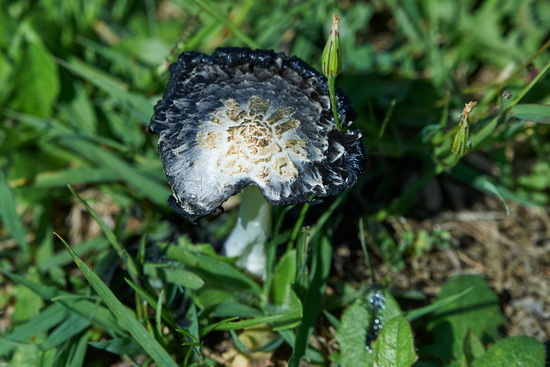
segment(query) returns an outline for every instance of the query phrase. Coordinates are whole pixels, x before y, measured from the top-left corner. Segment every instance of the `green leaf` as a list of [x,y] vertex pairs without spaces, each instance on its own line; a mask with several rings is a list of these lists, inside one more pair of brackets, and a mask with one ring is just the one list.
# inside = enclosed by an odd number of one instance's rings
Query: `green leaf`
[[54,304],[47,307],[39,314],[30,320],[20,325],[12,331],[7,334],[4,334],[0,339],[0,356],[6,355],[16,348],[18,344],[27,342],[35,338],[41,333],[45,332],[66,319],[69,313],[67,312],[66,308],[59,304]]
[[411,327],[404,317],[396,317],[386,322],[377,340],[373,341],[373,349],[375,358],[374,362],[374,366],[384,367],[403,366],[401,367],[411,366],[418,358],[415,352]]
[[458,299],[470,291],[471,291],[471,288],[463,291],[462,293],[450,296],[449,297],[437,300],[430,304],[426,306],[418,308],[413,310],[407,311],[405,315],[408,321],[411,322],[425,315],[429,314],[438,309]]
[[144,125],[148,123],[153,111],[153,103],[141,95],[136,94],[129,92],[126,84],[115,78],[104,71],[87,64],[80,60],[73,58],[68,62],[60,60],[59,63],[73,73],[88,81],[99,89],[103,91],[108,95],[123,103],[128,107],[128,111],[136,117]]
[[294,352],[289,363],[289,367],[297,367],[305,354],[308,349],[308,342],[314,330],[321,308],[323,296],[329,274],[332,257],[332,247],[327,237],[323,236],[317,241],[312,259],[310,272],[311,274],[307,292],[303,298],[301,298],[303,307],[306,311],[303,316],[302,323],[299,328],[296,335],[294,346]]
[[[125,278],[125,280],[136,293],[148,303],[151,308],[156,309],[158,308],[158,304],[156,295],[151,295],[149,294],[130,280]],[[161,314],[162,318],[169,326],[174,327],[175,323],[171,316],[165,308],[161,308]]]
[[211,324],[203,328],[199,333],[203,336],[214,330],[238,330],[247,328],[259,325],[271,323],[280,319],[282,317],[279,315],[272,316],[267,316],[244,320],[236,321],[239,318],[235,317],[229,318],[216,323]]
[[504,197],[497,186],[493,183],[489,177],[485,175],[478,175],[472,184],[473,186],[481,191],[487,192],[497,197],[503,204],[505,208],[507,216],[511,214],[507,203]]
[[463,346],[463,350],[467,365],[470,366],[474,360],[480,357],[485,353],[485,349],[481,341],[477,335],[470,330],[467,334],[465,338]]
[[[384,303],[378,313],[384,322],[393,318],[404,315],[398,303],[391,293],[388,289],[383,289]],[[375,293],[370,293],[373,294]]]
[[76,96],[68,103],[59,106],[58,110],[60,115],[78,132],[85,135],[94,135],[97,131],[97,117],[91,100],[81,83],[75,83],[74,87]]
[[89,342],[89,344],[96,348],[108,351],[115,354],[124,355],[135,355],[143,353],[143,349],[136,342],[133,338],[128,337],[124,338],[118,338],[110,339],[105,341],[97,342]]
[[21,276],[0,270],[0,271],[14,280],[14,281],[27,287],[42,298],[42,299],[55,302],[65,308],[65,309],[82,316],[84,318],[89,319],[106,329],[111,333],[122,333],[117,320],[109,310],[94,301],[90,301],[89,297],[81,296],[76,296],[53,287],[31,281]]
[[473,367],[491,367],[495,366],[518,367],[543,367],[545,364],[545,351],[544,344],[534,338],[526,336],[514,336],[499,341],[489,348],[486,353],[474,361]]
[[23,53],[13,81],[14,85],[14,93],[11,108],[30,114],[42,116],[47,116],[51,114],[52,108],[60,89],[58,68],[52,56],[42,43],[37,37],[29,37],[25,43]]
[[90,337],[90,331],[82,335],[76,342],[71,344],[71,349],[69,352],[68,360],[65,366],[68,367],[79,367],[83,366]]
[[177,365],[166,351],[162,347],[147,331],[135,317],[116,297],[113,293],[101,279],[78,257],[74,251],[65,241],[60,238],[75,262],[86,278],[120,323],[133,337],[141,346],[150,357],[156,362],[158,366],[165,367],[165,366],[176,367]]
[[550,124],[550,105],[542,104],[520,104],[513,107],[510,115],[519,119],[538,122],[543,123]]
[[296,250],[289,250],[281,258],[275,269],[275,274],[273,278],[273,285],[272,289],[273,303],[276,305],[283,305],[288,301],[290,288],[291,284],[294,282],[296,273]]
[[374,360],[372,353],[367,350],[366,345],[366,341],[367,331],[370,326],[371,313],[367,308],[363,300],[359,299],[354,302],[342,315],[341,324],[336,333],[336,339],[339,343],[341,352],[338,357],[338,363],[343,367],[367,366],[372,364]]
[[191,289],[199,289],[204,285],[204,281],[198,276],[192,272],[186,270],[172,265],[160,264],[146,263],[143,270],[146,275],[156,277],[162,279],[166,282]]
[[166,185],[152,178],[147,174],[136,169],[135,165],[122,159],[116,152],[108,151],[92,143],[75,136],[63,136],[60,140],[60,144],[70,149],[91,162],[94,162],[97,166],[109,171],[116,176],[118,180],[122,180],[137,190],[157,204],[166,205],[166,198],[169,196],[170,192]]
[[[44,304],[43,300],[31,290],[24,285],[19,284],[14,287],[13,291],[13,295],[16,301],[14,313],[11,317],[14,323],[25,321],[39,314],[40,310]],[[33,277],[32,273],[29,277],[36,278],[36,273]]]
[[88,328],[91,324],[90,320],[84,318],[76,314],[72,314],[66,319],[51,332],[45,342],[43,343],[42,348],[47,349],[53,348],[58,346],[68,341],[68,340],[82,331]]
[[34,344],[27,345],[23,345],[18,347],[11,358],[10,362],[8,367],[18,367],[23,366],[36,367],[40,366],[40,358],[41,352],[38,347]]
[[232,264],[228,262],[226,258],[222,258],[208,253],[199,246],[194,246],[186,239],[182,237],[178,245],[170,244],[165,244],[166,258],[178,261],[191,271],[197,275],[203,280],[205,285],[194,292],[193,296],[195,301],[199,307],[205,309],[213,307],[222,302],[235,303],[245,300],[249,304],[254,304],[259,298],[261,290],[257,283],[247,276]]
[[87,201],[77,194],[72,187],[68,185],[69,190],[86,209],[98,224],[105,235],[107,239],[117,253],[119,257],[127,267],[130,275],[134,280],[138,278],[139,274],[137,267],[133,258],[129,254],[126,249],[123,245],[119,243],[114,233],[105,223],[101,218],[91,207],[87,202]]
[[22,260],[27,261],[30,256],[28,243],[26,239],[25,231],[17,211],[17,203],[15,197],[4,173],[2,169],[0,169],[0,217],[6,229],[16,241],[22,249]]
[[467,334],[470,330],[480,337],[484,344],[492,342],[498,338],[498,327],[504,323],[505,319],[500,310],[498,298],[482,278],[475,275],[459,275],[451,279],[442,289],[436,299],[441,300],[462,293],[467,289],[472,288],[470,292],[434,311],[427,326],[429,330],[433,331],[435,343],[425,348],[446,361],[457,361],[463,359],[463,343]]
[[278,320],[274,325],[274,330],[280,330],[286,328],[296,327],[301,322],[302,314],[302,305],[300,300],[292,287],[296,277],[296,250],[289,250],[281,258],[276,268],[272,288],[274,309],[274,313],[283,315],[282,319]]

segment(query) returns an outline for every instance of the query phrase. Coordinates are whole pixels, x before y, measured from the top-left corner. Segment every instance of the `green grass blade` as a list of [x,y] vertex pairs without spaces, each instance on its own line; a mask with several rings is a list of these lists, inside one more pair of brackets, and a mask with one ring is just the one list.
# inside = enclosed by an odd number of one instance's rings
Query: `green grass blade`
[[8,276],[16,282],[25,286],[45,300],[58,303],[71,312],[90,320],[109,331],[112,334],[121,334],[117,321],[107,309],[101,306],[96,302],[91,301],[81,296],[76,296],[53,287],[34,282],[26,278],[19,275],[0,270],[4,274]]
[[[40,262],[37,266],[38,270],[42,271],[46,271],[53,268],[66,265],[72,262],[72,258],[70,256],[65,250],[61,250],[48,258]],[[101,237],[96,237],[81,243],[78,246],[79,253],[82,255],[93,251],[100,252],[108,247],[109,245],[105,238]]]
[[464,291],[458,294],[447,297],[443,299],[438,300],[426,306],[421,307],[407,312],[404,315],[409,322],[411,322],[440,308],[462,297],[474,288],[469,288]]
[[129,186],[133,187],[156,204],[162,205],[166,205],[166,199],[170,193],[169,189],[163,184],[153,179],[148,175],[144,174],[135,168],[134,165],[119,158],[117,154],[98,147],[97,145],[74,137],[68,137],[61,139],[60,143],[70,149],[76,152],[80,155],[103,169],[105,169],[118,176],[118,179],[126,182]]
[[294,348],[294,352],[289,363],[289,367],[298,367],[307,349],[309,339],[314,329],[319,312],[321,308],[322,299],[327,280],[330,270],[332,255],[332,246],[327,238],[323,237],[316,245],[312,268],[312,279],[307,292],[305,299],[302,300],[304,313],[302,323],[297,332]]
[[222,330],[226,331],[231,330],[238,330],[247,328],[263,324],[266,324],[274,322],[282,318],[284,315],[274,315],[272,316],[268,316],[251,319],[244,320],[231,322],[237,318],[231,318],[215,324],[212,324],[204,328],[201,332],[202,335],[204,335],[211,331],[216,330]]
[[72,354],[68,363],[66,366],[69,367],[80,367],[84,365],[85,357],[88,344],[90,337],[90,332],[87,332],[80,338],[76,344]]
[[531,121],[535,121],[541,123],[550,124],[550,105],[540,104],[520,104],[513,107],[511,116],[521,119]]
[[66,342],[71,338],[87,328],[91,325],[91,322],[76,314],[72,314],[67,318],[51,332],[46,340],[42,346],[44,349],[48,349],[56,347],[61,345]]
[[129,92],[126,84],[116,79],[103,71],[81,61],[73,57],[69,62],[61,60],[57,60],[59,64],[66,68],[73,73],[84,79],[103,91],[108,95],[124,103],[128,106],[128,112],[136,116],[144,125],[148,123],[153,111],[153,105],[152,101],[140,95]]
[[24,262],[30,260],[30,249],[25,236],[25,230],[17,212],[17,205],[15,197],[10,187],[5,174],[1,168],[0,171],[0,218],[4,224],[4,225],[7,230],[20,246],[21,250],[21,260]]
[[61,304],[52,304],[44,309],[41,313],[23,324],[19,325],[16,329],[0,338],[0,356],[4,356],[11,352],[18,344],[27,342],[39,334],[48,330],[57,325],[67,318],[68,314],[67,310]]
[[210,4],[203,0],[191,0],[200,7],[216,20],[231,30],[235,35],[238,38],[246,45],[250,48],[256,49],[261,47],[254,41],[245,34],[234,24],[219,12],[219,10],[213,8]]
[[135,339],[155,362],[159,367],[174,367],[178,366],[166,351],[162,347],[147,331],[124,305],[118,300],[114,294],[100,278],[81,260],[70,246],[60,237],[59,238],[65,246],[75,262],[91,285],[95,290],[120,323]]
[[[150,307],[154,309],[158,309],[157,299],[138,286],[130,280],[125,278],[125,280],[128,284],[139,296],[145,300]],[[162,318],[170,327],[175,327],[175,323],[173,319],[166,309],[162,308],[161,313]]]
[[134,280],[139,278],[139,272],[135,263],[133,259],[122,245],[117,241],[116,236],[111,230],[97,214],[83,198],[78,195],[70,185],[67,185],[70,191],[81,203],[97,222],[101,228],[107,239],[112,246],[116,251],[121,260],[127,265],[128,271],[131,276]]

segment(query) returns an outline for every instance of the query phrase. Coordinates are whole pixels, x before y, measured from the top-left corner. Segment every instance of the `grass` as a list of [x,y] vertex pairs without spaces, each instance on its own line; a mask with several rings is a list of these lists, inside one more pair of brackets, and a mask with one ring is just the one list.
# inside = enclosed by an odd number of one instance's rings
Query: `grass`
[[[509,353],[509,362],[523,356],[528,366],[544,365],[544,346],[531,335],[507,337],[498,330],[505,323],[495,293],[481,278],[463,275],[446,282],[433,300],[423,293],[421,305],[392,293],[392,279],[356,274],[348,262],[346,276],[338,277],[339,250],[358,252],[363,244],[375,268],[408,269],[416,260],[462,245],[449,231],[408,226],[406,219],[427,219],[457,208],[445,203],[426,205],[436,194],[428,189],[436,182],[458,182],[467,195],[463,206],[472,206],[479,193],[498,199],[502,213],[512,205],[548,209],[550,201],[549,66],[550,5],[543,1],[378,1],[366,2],[272,1],[113,1],[35,2],[20,0],[4,5],[0,17],[0,242],[0,366],[101,366],[126,361],[139,365],[212,365],[226,361],[271,360],[296,366],[303,360],[310,364],[352,366],[359,360],[380,365],[449,365],[488,366]],[[318,69],[333,13],[339,14],[343,69],[335,83],[350,97],[359,117],[353,126],[364,131],[370,166],[355,187],[321,205],[274,209],[275,229],[268,245],[268,268],[273,270],[264,282],[249,276],[215,250],[235,223],[237,210],[229,208],[223,216],[203,218],[194,226],[173,214],[165,204],[169,191],[156,150],[156,137],[146,132],[148,121],[168,79],[167,66],[180,52],[191,50],[208,53],[221,46],[261,47],[299,56]],[[478,101],[469,116],[473,148],[462,158],[451,152],[451,143],[466,102]],[[451,330],[446,324],[471,326]],[[367,343],[374,353],[364,353]]]

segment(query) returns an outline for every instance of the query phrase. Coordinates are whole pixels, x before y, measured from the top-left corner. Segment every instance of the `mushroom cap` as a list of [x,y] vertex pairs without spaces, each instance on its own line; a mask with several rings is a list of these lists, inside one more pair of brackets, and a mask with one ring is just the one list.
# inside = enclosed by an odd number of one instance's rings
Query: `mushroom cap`
[[[168,201],[172,208],[192,221],[212,213],[230,197],[249,185],[257,185],[270,205],[283,205],[318,201],[322,198],[335,194],[355,184],[365,165],[365,154],[361,143],[362,133],[356,130],[338,131],[333,119],[326,78],[299,58],[264,50],[253,50],[246,48],[219,48],[210,56],[195,52],[183,52],[176,62],[170,66],[171,77],[163,97],[157,104],[148,131],[160,134],[158,148],[165,172],[173,192]],[[336,97],[339,116],[342,126],[349,126],[356,115],[346,96],[337,88]]]

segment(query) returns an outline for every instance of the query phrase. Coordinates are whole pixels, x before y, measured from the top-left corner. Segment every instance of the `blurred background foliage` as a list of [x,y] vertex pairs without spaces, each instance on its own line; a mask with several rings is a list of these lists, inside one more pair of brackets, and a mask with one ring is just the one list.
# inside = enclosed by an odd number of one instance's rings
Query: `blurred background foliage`
[[[313,227],[327,210],[334,210],[333,220],[323,228],[337,242],[357,242],[357,224],[362,217],[370,242],[374,243],[381,261],[400,269],[408,256],[420,256],[431,248],[449,247],[453,241],[445,231],[412,231],[405,228],[398,238],[388,225],[409,214],[424,219],[442,211],[469,207],[477,198],[476,194],[457,197],[445,188],[445,182],[461,182],[471,189],[500,198],[503,211],[509,201],[548,208],[550,180],[550,137],[549,126],[550,80],[545,74],[549,66],[550,2],[539,0],[447,0],[299,1],[115,0],[0,0],[0,268],[67,289],[86,289],[82,279],[67,268],[72,261],[62,244],[51,235],[55,231],[78,248],[106,283],[117,282],[112,265],[116,257],[98,226],[69,193],[66,185],[72,185],[133,255],[138,251],[140,236],[146,235],[149,242],[170,241],[185,234],[194,241],[218,244],[236,220],[229,202],[226,216],[205,218],[195,227],[172,214],[165,203],[170,192],[156,150],[156,138],[145,129],[168,78],[167,66],[183,51],[193,50],[208,53],[221,46],[259,47],[298,56],[320,70],[320,58],[333,12],[340,15],[343,70],[336,84],[349,95],[359,116],[353,127],[364,131],[370,165],[358,184],[335,210],[328,203],[312,208],[304,223]],[[450,139],[465,103],[471,100],[479,101],[471,115],[474,150],[461,161],[449,151]],[[18,288],[16,313],[9,317],[14,324],[38,314],[44,302]],[[292,209],[280,229],[286,239],[299,215],[299,208]],[[6,293],[2,293],[0,309],[13,302]]]

